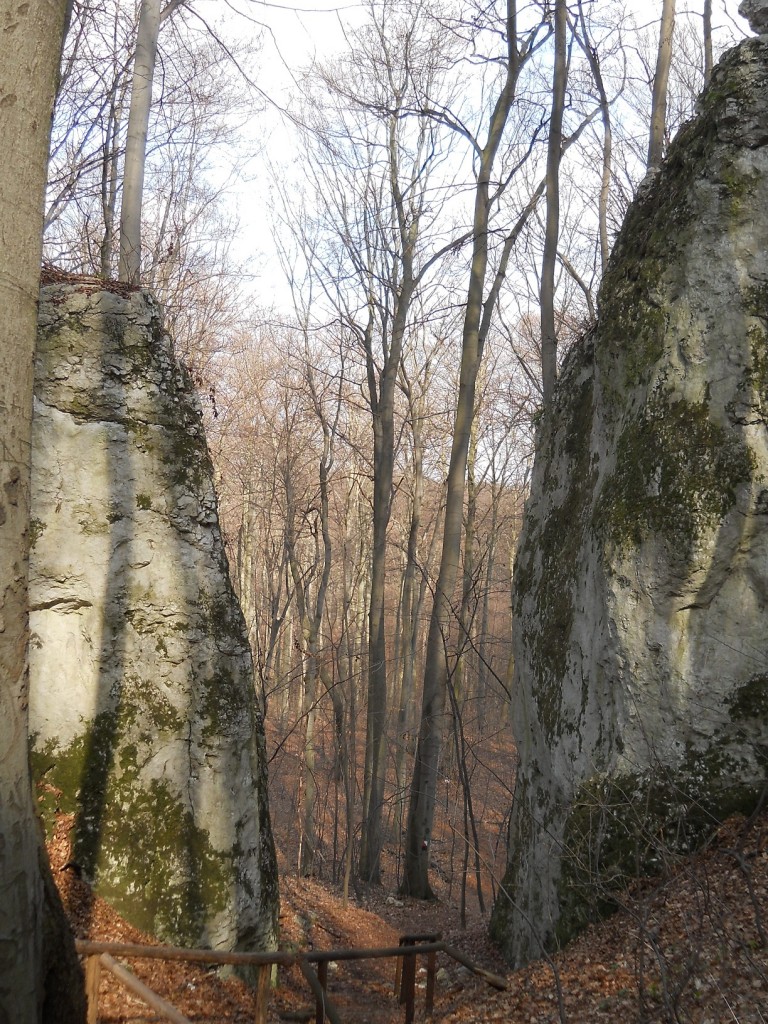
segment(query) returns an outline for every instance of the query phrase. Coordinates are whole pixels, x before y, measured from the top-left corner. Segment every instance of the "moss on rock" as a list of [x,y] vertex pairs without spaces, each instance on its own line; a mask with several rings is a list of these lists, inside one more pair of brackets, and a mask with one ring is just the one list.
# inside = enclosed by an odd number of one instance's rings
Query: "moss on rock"
[[119,780],[108,795],[106,810],[101,824],[97,868],[100,893],[119,911],[141,928],[160,938],[186,945],[196,945],[206,931],[206,922],[226,908],[232,893],[235,871],[233,860],[236,851],[221,852],[213,849],[207,832],[197,826],[189,809],[160,780],[152,780],[150,784],[121,794]]
[[[211,467],[199,405],[188,373],[175,360],[155,302],[145,291],[122,294],[80,287],[75,279],[44,288],[40,298],[40,340],[36,373],[35,480],[31,593],[36,641],[31,656],[32,769],[41,783],[41,808],[49,823],[56,809],[75,814],[74,855],[95,886],[129,921],[172,943],[260,949],[275,944],[278,902],[275,853],[266,798],[265,754],[245,625],[231,585],[217,518]],[[96,457],[82,459],[85,446]]]
[[[564,494],[558,495],[538,529],[530,529],[518,556],[515,573],[515,614],[530,597],[536,610],[536,616],[528,618],[529,626],[524,638],[530,649],[534,675],[532,685],[542,726],[549,740],[554,741],[558,734],[561,695],[560,683],[565,673],[574,614],[573,585],[579,570],[579,556],[584,533],[589,524],[589,497],[595,481],[590,448],[590,429],[593,413],[593,395],[591,375],[588,370],[585,378],[572,388],[562,387],[559,392],[560,401],[567,403],[555,413],[554,422],[566,425],[567,435],[562,442],[568,461],[568,473]],[[545,477],[544,492],[559,490],[562,481]],[[580,359],[567,371],[580,378],[586,369]]]
[[514,712],[520,760],[510,827],[509,865],[492,920],[493,933],[517,966],[561,944],[587,923],[614,907],[628,881],[659,870],[703,841],[730,814],[754,809],[765,785],[768,762],[768,679],[758,667],[768,659],[766,612],[768,523],[768,456],[764,427],[768,419],[768,218],[764,201],[768,182],[768,40],[747,40],[724,58],[701,102],[702,115],[679,132],[658,175],[640,187],[615,244],[600,292],[598,324],[568,356],[551,403],[541,417],[532,482],[515,569],[513,598]]
[[[165,782],[155,778],[148,783],[140,777],[138,744],[121,742],[121,717],[118,711],[103,712],[67,748],[59,750],[52,743],[31,752],[33,775],[45,781],[39,805],[47,831],[52,832],[55,811],[76,814],[73,856],[88,878],[94,881],[99,893],[136,926],[170,942],[197,945],[205,933],[205,922],[225,909],[232,894],[237,851],[216,851],[205,830],[197,826],[190,810]],[[146,739],[156,744],[156,735]]]
[[728,701],[732,718],[740,722],[755,720],[763,724],[768,738],[768,672],[759,672],[752,676],[729,696]]
[[660,535],[684,557],[707,529],[719,523],[735,502],[737,485],[750,480],[754,467],[754,455],[739,436],[712,421],[707,402],[691,403],[661,393],[653,396],[636,419],[628,422],[618,439],[615,469],[603,486],[596,513],[596,522],[604,536],[615,544],[639,546],[649,535]]
[[699,750],[689,744],[678,766],[660,764],[641,771],[588,780],[579,787],[567,816],[559,894],[560,915],[551,948],[560,948],[588,924],[615,910],[630,885],[639,878],[662,874],[710,837],[730,815],[751,813],[759,799],[765,784],[754,777],[751,759],[739,757],[727,739]]

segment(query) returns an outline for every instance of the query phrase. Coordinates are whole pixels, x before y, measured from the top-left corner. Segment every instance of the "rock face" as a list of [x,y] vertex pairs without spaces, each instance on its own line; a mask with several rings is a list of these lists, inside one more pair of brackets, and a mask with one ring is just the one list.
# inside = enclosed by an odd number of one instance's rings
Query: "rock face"
[[168,942],[222,948],[268,948],[275,943],[277,911],[276,863],[267,806],[262,724],[255,699],[252,665],[242,617],[229,581],[201,416],[188,375],[175,361],[156,306],[148,292],[117,294],[81,284],[56,284],[41,291],[33,451],[30,708],[34,771],[56,804],[76,814],[75,858],[101,894],[131,922]]
[[515,727],[519,756],[505,888],[494,909],[492,931],[514,963],[522,963],[564,943],[593,917],[610,909],[623,882],[690,848],[732,811],[753,809],[764,790],[768,760],[768,116],[768,39],[749,40],[725,56],[701,100],[699,116],[679,134],[660,173],[631,206],[601,290],[598,326],[568,357],[551,411],[544,417],[515,575]]

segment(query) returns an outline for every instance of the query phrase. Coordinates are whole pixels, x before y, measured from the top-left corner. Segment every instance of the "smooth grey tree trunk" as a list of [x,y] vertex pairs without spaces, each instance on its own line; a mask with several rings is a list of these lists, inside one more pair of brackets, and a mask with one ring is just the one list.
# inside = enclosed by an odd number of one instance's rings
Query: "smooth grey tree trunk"
[[675,0],[663,0],[656,68],[653,84],[651,118],[647,164],[647,172],[652,175],[660,166],[663,155],[666,120],[668,82],[672,53],[672,45],[675,17]]
[[456,660],[451,682],[455,699],[460,708],[466,698],[472,658],[474,625],[476,606],[474,579],[476,569],[475,564],[477,503],[477,484],[475,475],[477,440],[477,417],[475,416],[472,423],[468,452],[466,480],[467,495],[464,533],[461,604],[459,610],[459,628]]
[[370,394],[373,419],[374,451],[373,474],[373,529],[369,618],[369,676],[366,744],[367,750],[364,801],[364,819],[360,850],[359,875],[366,882],[378,884],[381,879],[381,852],[383,844],[382,820],[386,769],[387,683],[387,651],[385,627],[385,603],[387,532],[391,511],[395,440],[394,417],[394,391],[408,307],[412,293],[410,288],[407,295],[401,295],[388,357],[385,362],[378,382],[378,396],[373,389]]
[[395,392],[408,317],[417,282],[414,272],[414,251],[418,234],[418,217],[409,220],[406,198],[400,184],[400,165],[397,132],[401,96],[395,96],[396,109],[388,119],[388,154],[391,200],[394,208],[400,245],[400,279],[395,271],[386,285],[394,296],[394,314],[388,350],[385,343],[377,382],[376,365],[371,346],[367,344],[366,355],[369,398],[373,423],[373,529],[369,618],[369,676],[366,744],[366,769],[364,781],[364,815],[358,872],[362,881],[379,884],[381,880],[381,854],[383,846],[383,815],[386,772],[386,740],[388,709],[387,690],[387,649],[385,627],[385,603],[387,536],[392,504],[395,449]]
[[422,426],[423,413],[420,402],[415,401],[410,384],[408,381],[404,389],[407,394],[413,441],[412,465],[413,487],[405,568],[403,578],[401,603],[402,655],[402,666],[397,727],[395,764],[397,795],[396,817],[397,833],[401,833],[405,819],[404,782],[404,772],[406,748],[406,736],[410,727],[414,685],[414,674],[419,623],[419,614],[423,593],[418,586],[417,575],[419,564],[419,540],[422,530],[422,508],[424,488]]
[[0,0],[0,136],[3,140],[3,160],[0,169],[0,302],[4,311],[0,323],[0,609],[0,1020],[20,1024],[39,1024],[45,1006],[43,947],[44,893],[40,856],[41,840],[29,775],[27,736],[28,677],[28,588],[30,457],[34,353],[42,239],[44,193],[52,110],[68,6],[65,0],[39,0],[34,5]]
[[546,178],[546,217],[540,297],[541,330],[542,390],[543,402],[545,406],[551,402],[557,375],[557,335],[554,304],[555,296],[555,275],[559,234],[560,164],[562,148],[562,131],[567,73],[566,57],[568,24],[566,0],[556,0],[554,19],[555,23],[553,85],[551,114],[549,132]]
[[113,273],[113,267],[115,236],[115,226],[119,181],[118,172],[120,149],[120,131],[124,115],[124,102],[128,87],[127,75],[123,69],[118,69],[115,60],[115,78],[112,86],[107,121],[107,128],[102,160],[101,189],[101,200],[104,231],[100,246],[100,272],[102,277],[109,280]]
[[329,505],[329,475],[333,465],[337,423],[340,407],[340,397],[336,407],[336,416],[333,423],[328,422],[317,390],[307,354],[306,383],[323,436],[323,452],[319,464],[320,534],[315,537],[314,569],[320,568],[320,577],[312,603],[310,582],[316,573],[302,573],[298,562],[295,523],[297,508],[290,476],[292,468],[286,460],[284,483],[288,517],[285,534],[285,547],[294,584],[295,597],[302,630],[304,675],[302,716],[305,724],[303,752],[303,772],[300,807],[302,829],[298,870],[302,877],[313,875],[317,848],[316,819],[317,792],[315,778],[316,749],[315,740],[316,710],[320,677],[319,644],[332,563],[332,548]]
[[152,90],[161,16],[161,0],[142,0],[137,37],[127,132],[120,231],[119,280],[137,285],[140,278],[141,252],[141,215],[148,129],[152,97]]
[[484,337],[484,290],[487,271],[491,173],[513,102],[519,66],[515,1],[507,0],[506,32],[508,49],[506,78],[491,115],[487,140],[481,151],[474,201],[472,256],[463,331],[459,386],[448,475],[442,552],[427,640],[420,725],[410,793],[404,875],[402,890],[413,897],[427,899],[434,896],[429,881],[429,856],[435,807],[437,775],[444,723],[447,686],[447,670],[444,645],[453,614],[452,599],[460,567],[464,489],[470,434],[474,411],[476,383],[482,356]]
[[601,183],[598,204],[598,213],[601,271],[605,270],[610,252],[608,226],[608,204],[611,182],[613,133],[610,112],[610,105],[596,50],[590,38],[582,3],[579,3],[579,22],[581,30],[580,42],[590,67],[595,85],[598,91],[603,130],[602,164]]

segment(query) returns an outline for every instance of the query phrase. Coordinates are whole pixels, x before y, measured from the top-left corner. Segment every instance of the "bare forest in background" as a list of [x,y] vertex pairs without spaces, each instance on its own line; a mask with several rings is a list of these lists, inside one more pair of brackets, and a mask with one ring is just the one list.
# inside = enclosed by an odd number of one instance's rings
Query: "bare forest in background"
[[[504,860],[505,822],[483,818],[489,788],[512,789],[515,765],[496,756],[509,733],[511,571],[531,464],[538,410],[549,400],[562,357],[597,316],[597,291],[614,236],[635,190],[693,108],[718,53],[740,35],[727,6],[655,4],[638,16],[619,1],[453,3],[449,0],[365,0],[337,56],[292,69],[294,89],[279,111],[284,140],[257,152],[255,123],[278,117],[263,71],[272,39],[244,0],[221,22],[205,2],[81,3],[73,8],[54,123],[46,216],[45,259],[71,272],[116,277],[126,252],[162,303],[175,348],[192,369],[203,403],[231,569],[249,629],[273,772],[281,787],[280,813],[296,815],[292,869],[349,885],[382,880],[415,896],[428,896],[431,843],[455,843],[457,871],[488,901]],[[256,239],[241,238],[230,194],[233,183],[257,155],[262,169],[253,184],[280,264],[254,274]],[[145,140],[137,158],[127,145],[134,81],[153,67]],[[140,242],[120,225],[125,183],[135,177],[134,160],[142,162]],[[133,60],[140,15],[155,18],[152,65]],[[280,270],[292,301],[273,305],[269,275]]]

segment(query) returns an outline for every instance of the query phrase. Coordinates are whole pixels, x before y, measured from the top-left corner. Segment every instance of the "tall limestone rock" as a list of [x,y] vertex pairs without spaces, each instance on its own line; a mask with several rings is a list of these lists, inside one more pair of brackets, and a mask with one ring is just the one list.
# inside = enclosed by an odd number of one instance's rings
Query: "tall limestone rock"
[[[658,177],[643,188],[629,211],[601,289],[597,327],[568,356],[550,413],[541,422],[533,482],[517,559],[514,588],[515,731],[519,754],[506,878],[492,918],[492,932],[512,962],[520,964],[558,946],[610,906],[627,878],[659,869],[666,859],[691,848],[731,812],[752,810],[765,791],[768,756],[768,58],[768,38],[748,39],[724,57],[700,103],[700,114],[679,134]],[[765,2],[749,1],[765,17]]]
[[40,306],[33,454],[30,723],[35,771],[53,802],[76,814],[75,858],[100,893],[131,922],[170,943],[256,950],[275,945],[277,912],[276,864],[267,805],[262,723],[255,698],[252,665],[242,616],[229,581],[201,416],[188,375],[175,361],[153,297],[142,291],[118,293],[82,283],[58,283],[42,289]]

